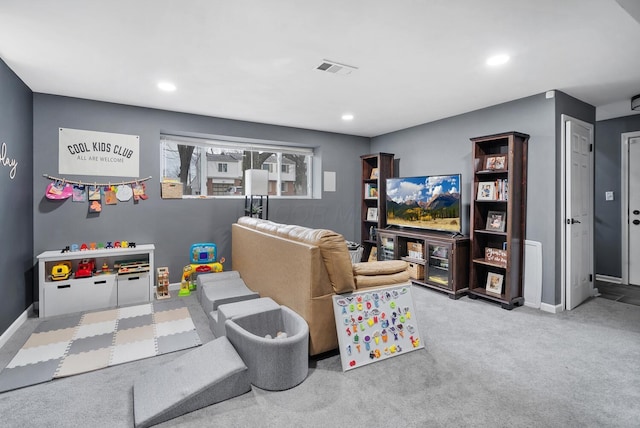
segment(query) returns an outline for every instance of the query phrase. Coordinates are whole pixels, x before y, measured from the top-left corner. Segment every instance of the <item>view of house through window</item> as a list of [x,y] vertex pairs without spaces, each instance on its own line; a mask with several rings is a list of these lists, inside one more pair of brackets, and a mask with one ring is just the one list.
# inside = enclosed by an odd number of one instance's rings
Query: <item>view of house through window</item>
[[261,169],[269,171],[268,191],[270,196],[282,196],[311,197],[311,170],[313,150],[304,148],[274,145],[224,141],[161,135],[161,160],[163,177],[177,179],[183,184],[183,195],[187,197],[192,196],[228,196],[233,195],[244,196],[244,171],[248,169]]

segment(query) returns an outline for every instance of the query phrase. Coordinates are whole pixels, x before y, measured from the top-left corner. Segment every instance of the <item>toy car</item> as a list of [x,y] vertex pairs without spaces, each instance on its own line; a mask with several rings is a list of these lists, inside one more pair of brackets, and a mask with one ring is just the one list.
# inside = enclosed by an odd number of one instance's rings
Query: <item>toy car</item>
[[70,261],[63,261],[58,263],[52,267],[51,275],[51,279],[55,281],[68,279],[72,272],[72,267]]
[[95,261],[90,259],[84,259],[79,263],[75,274],[75,278],[81,278],[90,277],[93,275],[95,267]]

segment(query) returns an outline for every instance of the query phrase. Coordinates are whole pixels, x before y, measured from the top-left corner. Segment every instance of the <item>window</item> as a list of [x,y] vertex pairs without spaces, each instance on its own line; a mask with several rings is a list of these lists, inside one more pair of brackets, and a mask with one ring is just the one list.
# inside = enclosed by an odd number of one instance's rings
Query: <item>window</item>
[[269,195],[281,197],[312,197],[312,163],[314,154],[312,149],[290,146],[265,144],[261,142],[225,139],[205,139],[168,135],[161,135],[161,168],[163,177],[179,179],[184,188],[183,197],[228,196],[244,196],[244,171],[248,169],[262,169],[269,172]]

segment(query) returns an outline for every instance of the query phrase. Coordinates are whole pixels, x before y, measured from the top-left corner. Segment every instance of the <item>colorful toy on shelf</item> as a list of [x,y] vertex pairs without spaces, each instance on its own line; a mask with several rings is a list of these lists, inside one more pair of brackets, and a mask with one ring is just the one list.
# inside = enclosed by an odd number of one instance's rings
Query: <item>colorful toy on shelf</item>
[[73,272],[72,271],[71,261],[62,261],[52,266],[51,277],[52,281],[65,280],[69,278]]
[[78,267],[75,273],[75,278],[82,278],[89,277],[93,276],[95,268],[95,260],[91,259],[83,259],[78,265]]
[[118,264],[114,265],[114,269],[118,268],[118,274],[125,274],[143,272],[148,272],[150,269],[150,265],[148,261],[144,260],[135,260],[131,261],[122,261]]
[[191,291],[195,290],[196,286],[196,275],[199,273],[206,273],[223,272],[224,257],[217,261],[217,247],[215,243],[197,243],[191,245],[190,252],[190,264],[184,267],[179,295],[184,296],[189,295]]
[[156,297],[158,300],[163,299],[170,298],[169,287],[169,271],[168,267],[157,267],[157,274]]
[[112,272],[110,268],[109,267],[108,263],[105,261],[102,266],[101,273],[104,274],[110,274]]

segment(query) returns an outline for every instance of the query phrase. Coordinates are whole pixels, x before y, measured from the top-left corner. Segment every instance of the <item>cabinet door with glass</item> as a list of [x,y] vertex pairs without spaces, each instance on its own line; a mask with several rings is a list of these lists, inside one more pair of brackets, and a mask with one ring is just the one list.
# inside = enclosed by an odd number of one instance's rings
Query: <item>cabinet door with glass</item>
[[452,289],[452,283],[450,271],[450,265],[451,245],[449,244],[427,242],[427,253],[428,261],[426,265],[427,270],[425,274],[425,281],[444,287],[448,289]]
[[396,235],[392,234],[386,234],[382,232],[378,232],[378,248],[379,246],[378,255],[378,260],[393,260],[398,258],[396,254]]

